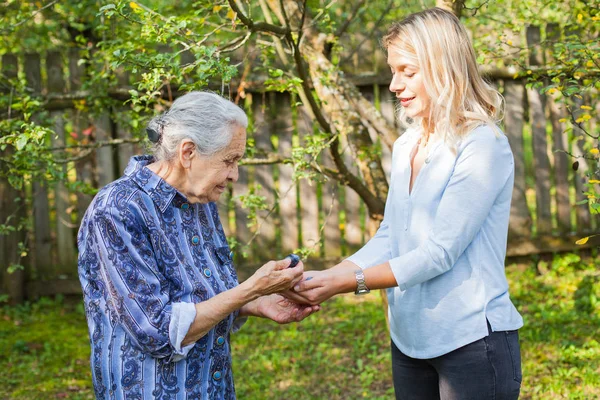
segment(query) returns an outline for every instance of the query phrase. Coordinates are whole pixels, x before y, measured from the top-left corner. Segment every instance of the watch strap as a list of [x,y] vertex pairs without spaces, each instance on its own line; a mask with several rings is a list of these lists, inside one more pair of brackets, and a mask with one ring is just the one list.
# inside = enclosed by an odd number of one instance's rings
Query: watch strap
[[360,295],[369,293],[370,291],[365,282],[365,277],[364,273],[362,269],[359,269],[355,270],[355,278],[356,276],[357,287],[355,291],[355,295]]

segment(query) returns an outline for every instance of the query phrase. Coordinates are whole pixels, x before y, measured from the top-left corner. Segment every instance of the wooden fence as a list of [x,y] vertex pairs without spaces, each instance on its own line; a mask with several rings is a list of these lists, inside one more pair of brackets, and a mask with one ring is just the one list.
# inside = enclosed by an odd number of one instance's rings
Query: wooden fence
[[[585,198],[585,172],[596,167],[583,158],[578,158],[580,168],[576,171],[571,167],[573,160],[564,150],[578,157],[585,153],[586,140],[576,140],[583,134],[577,130],[565,135],[565,111],[554,99],[526,86],[523,80],[499,79],[494,81],[506,99],[505,129],[515,156],[515,185],[511,214],[509,257],[573,250],[577,238],[600,230],[597,219],[592,218],[587,205],[574,205]],[[252,242],[248,248],[248,258],[241,260],[241,246],[237,251],[237,263],[261,261],[280,257],[300,247],[313,248],[315,258],[334,260],[350,254],[368,240],[366,229],[368,216],[364,205],[353,191],[330,181],[294,180],[292,167],[288,165],[261,165],[240,168],[240,179],[222,196],[219,206],[225,233],[242,244]],[[80,291],[76,266],[76,234],[80,220],[91,199],[88,194],[68,192],[63,181],[50,186],[43,181],[35,181],[20,194],[0,181],[2,200],[1,223],[16,210],[31,220],[32,229],[19,238],[17,234],[0,237],[0,249],[4,254],[2,270],[11,262],[8,258],[20,240],[25,240],[32,251],[24,261],[27,270],[15,275],[4,274],[2,288],[14,297],[34,297],[56,293],[76,293]],[[305,109],[290,94],[271,92],[247,92],[243,104],[250,118],[249,137],[253,139],[257,148],[289,156],[293,145],[300,144],[317,129]],[[1,68],[5,76],[14,76],[21,68],[32,90],[48,98],[78,93],[83,75],[76,52],[62,53],[50,52],[46,54],[3,55]],[[73,107],[73,101],[52,103],[50,113],[56,134],[51,143],[56,147],[77,143],[132,138],[132,133],[116,118],[123,109],[108,109],[92,118]],[[68,180],[82,180],[99,188],[119,177],[131,156],[142,151],[138,145],[126,144],[118,147],[103,147],[93,150],[86,158],[65,164]],[[360,85],[361,92],[377,106],[388,121],[395,124],[393,96],[378,76],[370,82],[363,80]],[[259,211],[259,227],[248,227],[248,213],[235,198],[257,184],[263,188],[257,193],[266,196],[270,209]],[[383,148],[383,165],[389,177],[390,152]],[[585,104],[596,104],[596,93],[588,93]],[[588,129],[598,132],[597,120],[585,122]],[[333,162],[324,153],[318,162],[325,164]],[[20,196],[30,199],[17,205],[12,198]],[[593,247],[597,243],[591,239],[584,247]],[[532,58],[531,64],[540,63],[538,59]]]

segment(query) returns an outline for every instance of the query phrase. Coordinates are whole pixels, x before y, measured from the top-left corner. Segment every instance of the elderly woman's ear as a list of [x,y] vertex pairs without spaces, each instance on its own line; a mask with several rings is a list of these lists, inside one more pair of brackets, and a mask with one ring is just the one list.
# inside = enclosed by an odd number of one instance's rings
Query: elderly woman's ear
[[183,168],[187,169],[191,168],[192,159],[196,156],[196,146],[194,142],[188,139],[185,139],[180,143],[179,160]]

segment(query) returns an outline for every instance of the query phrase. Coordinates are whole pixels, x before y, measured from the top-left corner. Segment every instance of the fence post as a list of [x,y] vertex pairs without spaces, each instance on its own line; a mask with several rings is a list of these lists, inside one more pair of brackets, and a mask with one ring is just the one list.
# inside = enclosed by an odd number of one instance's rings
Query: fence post
[[[565,116],[564,106],[559,105],[556,100],[558,93],[554,96],[548,96],[549,117],[552,125],[554,151],[553,155],[554,159],[554,172],[556,191],[557,215],[557,225],[559,234],[564,234],[571,231],[571,211],[568,174],[569,170],[569,160],[566,151],[568,151],[568,137],[565,124],[559,121]],[[546,33],[546,41],[550,46],[561,37],[558,25],[557,23],[547,24]]]
[[[32,184],[33,221],[34,225],[33,261],[37,272],[37,279],[50,279],[49,273],[53,268],[53,260],[54,260],[52,248],[53,246],[50,222],[50,209],[48,197],[48,190],[47,183],[42,179],[35,179]],[[33,89],[35,95],[41,95],[42,91],[40,58],[39,54],[32,53],[25,55],[25,73],[28,86]],[[40,120],[34,116],[34,120]]]
[[[298,187],[293,178],[293,166],[282,163],[279,167],[279,191],[281,244],[283,253],[288,253],[294,250],[299,246],[298,235],[297,200],[297,193]],[[279,133],[278,148],[277,147],[278,154],[284,157],[291,157],[294,127],[297,121],[297,114],[295,108],[292,104],[296,101],[296,95],[285,96],[285,101],[281,102],[281,108],[277,113],[277,125]]]
[[[23,270],[17,270],[12,273],[7,272],[10,265],[17,264],[24,264],[21,258],[18,243],[24,242],[26,235],[25,231],[21,230],[10,233],[6,235],[0,235],[0,275],[2,278],[2,291],[9,295],[9,304],[17,304],[22,302],[24,298],[24,280],[25,274]],[[2,176],[7,172],[7,167],[0,160],[0,170],[2,173],[0,176],[0,224],[5,224],[13,226],[18,226],[21,219],[25,217],[25,197],[22,190],[18,190],[11,186],[6,178]],[[18,71],[18,61],[16,56],[11,54],[4,54],[2,57],[2,74],[8,79],[16,79]],[[0,151],[0,157],[10,157],[11,151],[8,147],[5,151]],[[20,202],[15,200],[20,198]]]
[[[300,210],[301,226],[302,246],[313,251],[312,255],[319,255],[319,233],[318,202],[316,194],[316,183],[306,179],[301,179],[299,183],[300,189],[300,197],[299,202]],[[303,105],[298,107],[298,134],[299,144],[301,147],[307,136],[313,135],[314,123],[305,108],[309,105]]]
[[[584,185],[587,180],[585,174],[589,169],[590,166],[585,157],[585,152],[584,145],[589,138],[584,131],[574,124],[573,129],[572,151],[571,152],[576,159],[572,161],[578,161],[579,168],[573,173],[576,195],[576,202],[582,202],[587,200],[587,196],[583,194],[587,189]],[[591,228],[591,217],[588,202],[576,206],[576,229],[579,234],[590,232]],[[583,114],[581,107],[584,103],[582,93],[573,95],[569,102],[573,119],[577,120],[581,114]],[[578,26],[569,26],[565,34],[568,36],[580,36],[581,32]]]
[[[61,275],[71,275],[75,269],[76,262],[75,237],[70,211],[70,202],[68,190],[63,182],[57,182],[55,186],[56,232],[57,236],[58,264],[55,272]],[[64,93],[66,88],[64,77],[63,62],[62,55],[58,52],[49,52],[47,56],[48,93]],[[49,114],[54,122],[54,135],[52,139],[52,143],[53,147],[61,147],[66,145],[64,113],[61,111],[53,111]],[[63,166],[63,173],[65,173],[65,179],[69,179],[66,175],[66,166]]]
[[[80,53],[79,49],[74,48],[69,50],[69,74],[70,90],[73,92],[80,90],[85,72],[85,66],[79,65]],[[80,143],[91,143],[91,129],[87,113],[77,109],[73,111],[72,120],[74,130]],[[90,153],[89,155],[82,159],[75,162],[75,167],[77,180],[85,183],[89,185],[94,185],[94,154]],[[76,193],[77,201],[77,225],[81,222],[84,214],[92,200],[92,196],[79,191]]]
[[[572,152],[579,164],[578,170],[574,172],[574,176],[576,195],[576,202],[587,200],[587,196],[583,194],[588,188],[583,185],[587,182],[587,178],[584,173],[589,170],[589,165],[585,157],[584,143],[586,142],[587,136],[579,127],[573,125],[573,133]],[[577,226],[577,232],[581,234],[590,232],[591,228],[591,218],[589,210],[589,205],[586,203],[576,206]],[[573,117],[576,121],[582,113],[581,107],[583,104],[583,98],[574,96],[571,103]]]
[[529,238],[531,235],[531,229],[532,221],[526,201],[526,192],[525,169],[523,135],[524,107],[524,86],[522,80],[506,80],[504,83],[504,95],[506,103],[505,120],[505,130],[511,146],[514,155],[515,169],[515,181],[512,197],[510,217],[509,235],[510,239],[523,238]]
[[[257,228],[258,232],[255,241],[257,243],[255,255],[262,259],[271,259],[275,258],[275,223],[276,217],[274,208],[275,204],[273,170],[273,165],[259,165],[254,168],[255,174],[255,183],[260,185],[262,188],[258,194],[264,196],[266,200],[267,209],[258,212],[258,224]],[[270,110],[271,106],[274,106],[272,96],[276,96],[274,92],[264,92],[253,96],[252,108],[253,122],[253,134],[255,146],[259,154],[269,154],[273,152],[273,147],[271,141],[271,135],[274,133]]]
[[[250,241],[252,234],[248,226],[248,210],[242,207],[241,203],[238,201],[233,201],[235,217],[235,236],[240,246],[244,247]],[[248,192],[249,176],[249,166],[241,166],[239,169],[239,174],[238,181],[232,184],[232,198]],[[248,139],[250,139],[251,135],[250,129],[253,125],[251,110],[252,98],[252,94],[248,92],[245,101],[245,109],[248,114],[249,123],[247,135]],[[239,256],[237,258],[237,262],[243,261],[240,253],[236,252]],[[250,256],[252,255],[251,248],[247,248],[248,254]]]
[[[527,90],[527,97],[529,102],[530,116],[532,131],[533,159],[533,165],[535,180],[536,198],[537,232],[538,236],[551,233],[552,229],[551,200],[550,192],[551,176],[550,164],[548,156],[548,146],[546,128],[546,119],[544,111],[546,99],[544,95],[534,87]],[[526,30],[527,43],[529,52],[529,62],[530,66],[538,66],[543,64],[541,47],[541,39],[540,28],[537,26],[528,26]]]

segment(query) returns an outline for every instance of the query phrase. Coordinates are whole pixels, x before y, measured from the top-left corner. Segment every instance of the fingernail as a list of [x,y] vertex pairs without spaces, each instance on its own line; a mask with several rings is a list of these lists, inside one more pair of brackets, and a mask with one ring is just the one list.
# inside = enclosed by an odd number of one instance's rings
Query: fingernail
[[299,288],[299,285],[296,285],[294,288],[294,290],[297,290],[295,291],[299,290],[300,286]]

